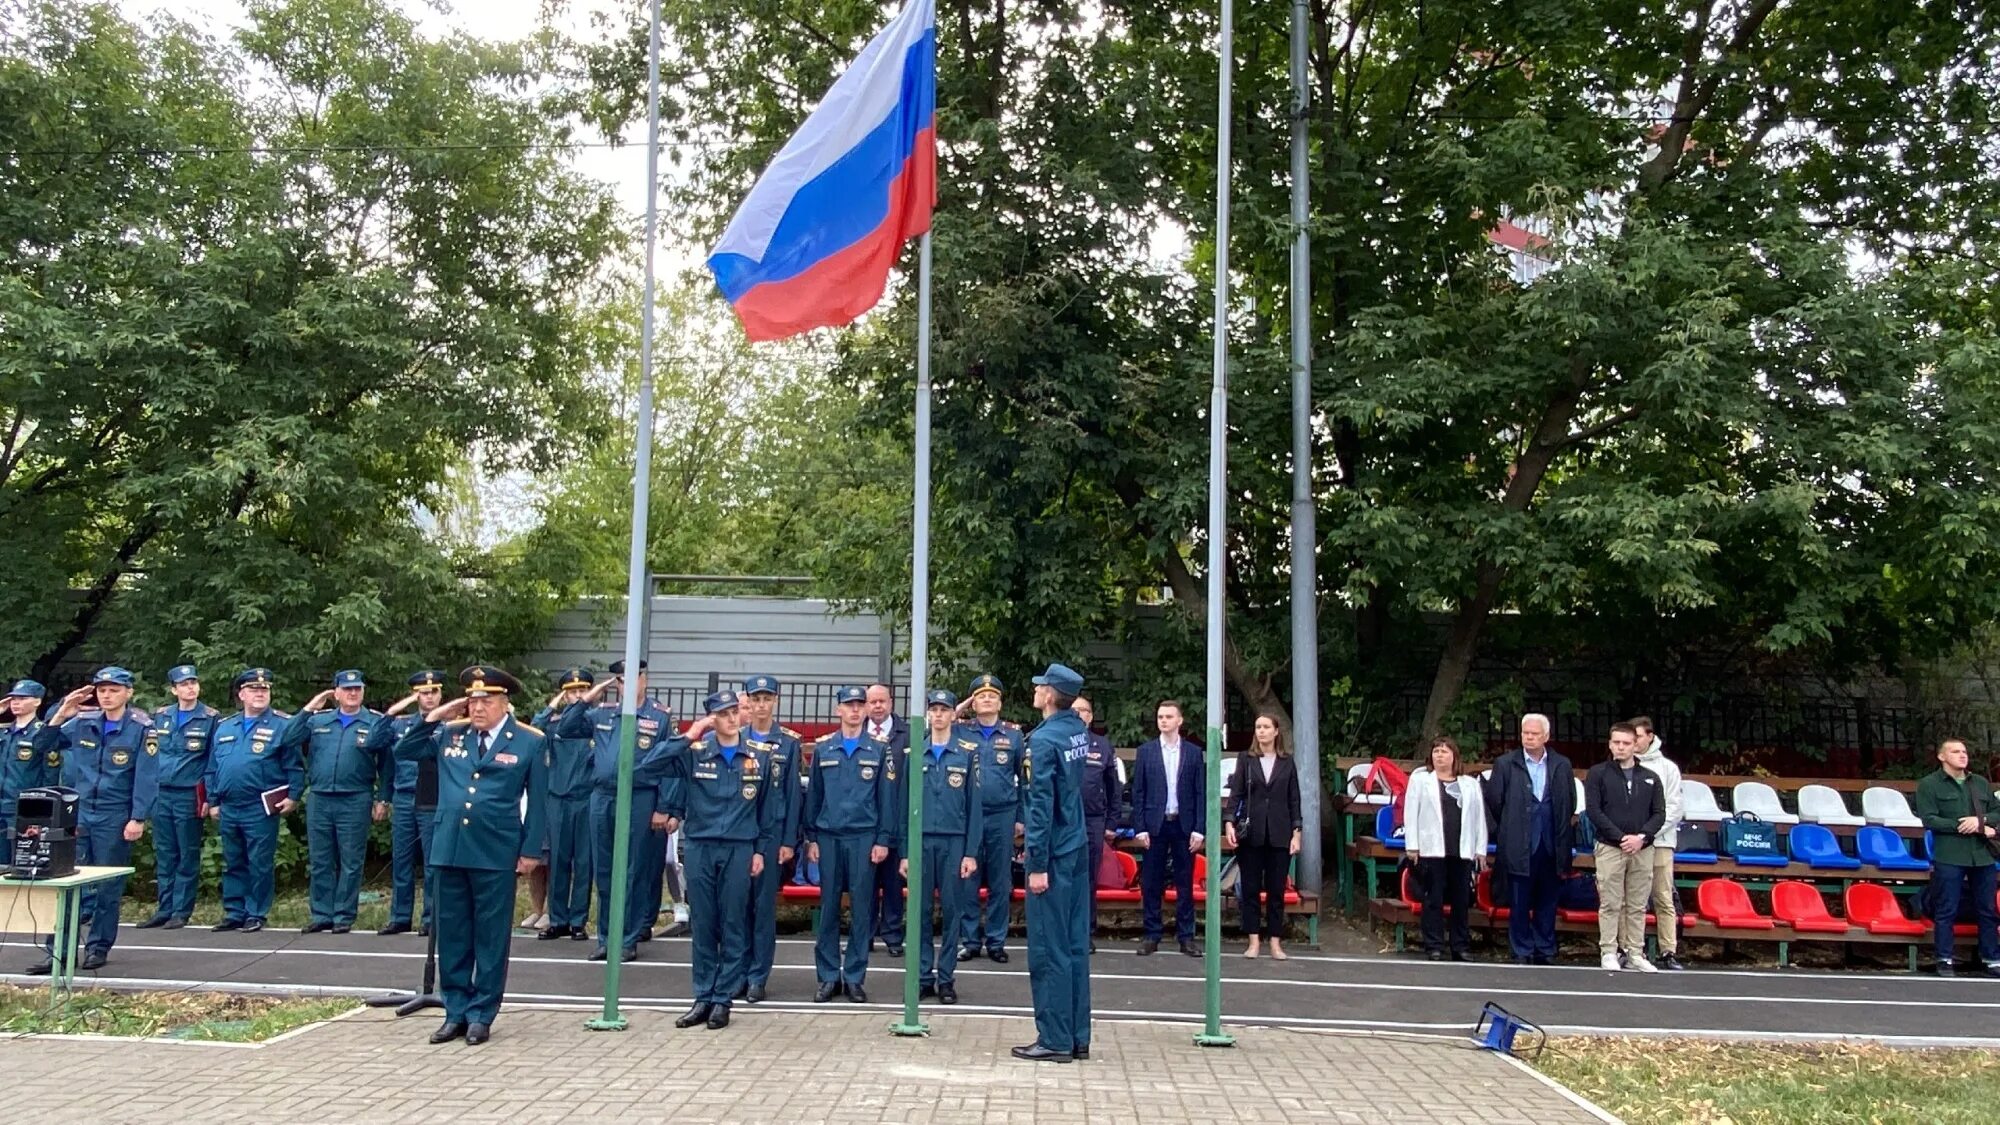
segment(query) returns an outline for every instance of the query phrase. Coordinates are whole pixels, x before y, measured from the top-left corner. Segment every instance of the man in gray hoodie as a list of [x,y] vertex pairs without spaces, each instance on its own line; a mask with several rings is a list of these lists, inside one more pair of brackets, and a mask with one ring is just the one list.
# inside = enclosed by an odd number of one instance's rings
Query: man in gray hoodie
[[1663,827],[1655,836],[1652,899],[1659,955],[1655,962],[1659,969],[1678,971],[1684,967],[1677,957],[1679,903],[1674,874],[1674,860],[1678,826],[1683,817],[1682,776],[1679,767],[1663,754],[1663,740],[1658,739],[1650,717],[1638,716],[1629,721],[1637,730],[1640,765],[1651,770],[1660,777],[1665,799],[1665,816]]

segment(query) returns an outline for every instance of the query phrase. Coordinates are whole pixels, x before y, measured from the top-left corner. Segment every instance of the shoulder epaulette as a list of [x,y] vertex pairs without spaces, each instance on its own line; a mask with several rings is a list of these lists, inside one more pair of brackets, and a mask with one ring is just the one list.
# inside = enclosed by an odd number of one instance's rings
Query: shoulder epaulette
[[836,741],[837,737],[836,733],[832,732],[828,732],[815,739],[813,745],[818,746],[826,745]]
[[1005,728],[1019,731],[1023,728],[1018,724],[1011,721],[1002,720],[1001,726]]
[[164,717],[168,715],[169,711],[173,709],[173,705],[167,705],[154,709],[153,714],[160,717]]
[[799,732],[781,724],[777,729],[779,733],[794,739],[800,739],[803,737]]
[[708,742],[705,737],[692,743],[691,749],[699,751],[708,749]]

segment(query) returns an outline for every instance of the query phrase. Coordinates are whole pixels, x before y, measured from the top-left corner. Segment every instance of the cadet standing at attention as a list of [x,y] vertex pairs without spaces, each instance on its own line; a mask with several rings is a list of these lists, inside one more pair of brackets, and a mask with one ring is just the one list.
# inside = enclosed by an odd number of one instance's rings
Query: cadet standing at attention
[[[129,670],[108,666],[95,675],[91,684],[68,694],[33,741],[34,749],[48,761],[60,761],[61,782],[78,793],[77,865],[123,867],[130,861],[131,846],[143,833],[157,795],[157,759],[148,738],[150,720],[144,713],[128,709],[134,680]],[[81,968],[92,971],[104,965],[117,936],[119,903],[127,880],[123,877],[102,883],[83,896],[79,920],[89,929]],[[50,973],[53,962],[45,960],[27,970],[33,975]]]
[[[217,723],[204,777],[210,816],[218,822],[223,862],[221,883],[224,917],[212,932],[263,930],[274,894],[275,860],[281,817],[297,807],[305,780],[297,749],[285,747],[279,739],[288,719],[269,707],[273,673],[260,667],[242,670],[232,681],[242,710]],[[263,793],[281,788],[287,791],[271,811],[265,807]]]
[[57,784],[59,756],[52,758],[35,750],[34,739],[43,727],[38,713],[48,691],[44,685],[31,679],[22,679],[14,683],[4,699],[6,725],[0,728],[0,840],[10,839],[14,823],[17,799],[23,790]]
[[160,788],[153,810],[153,837],[158,897],[155,913],[135,928],[183,928],[193,912],[201,867],[203,820],[196,799],[196,788],[203,778],[219,712],[199,702],[201,687],[196,666],[183,664],[170,669],[167,677],[177,702],[155,712],[147,750],[157,758]]
[[1029,972],[1037,1034],[1036,1042],[1011,1049],[1014,1056],[1025,1060],[1063,1062],[1088,1058],[1091,1037],[1089,963],[1089,876],[1081,789],[1090,740],[1081,720],[1070,707],[1083,688],[1082,676],[1062,664],[1052,664],[1035,679],[1035,704],[1044,719],[1028,736],[1027,792],[1023,807],[1027,883],[1027,926],[1034,939],[1028,948]]
[[[370,823],[387,818],[396,761],[385,751],[369,752],[369,736],[384,720],[381,713],[364,707],[365,680],[357,669],[337,672],[333,687],[316,695],[290,722],[281,738],[286,746],[304,749],[308,779],[307,808],[310,922],[300,932],[348,934],[355,920]],[[329,698],[336,702],[336,710],[325,711]]]
[[[430,857],[435,805],[419,809],[418,798],[421,764],[416,761],[393,760],[394,743],[424,716],[442,704],[446,673],[439,670],[423,670],[409,676],[410,693],[383,712],[384,721],[377,722],[364,749],[369,755],[391,755],[393,779],[391,801],[392,894],[388,924],[376,932],[382,937],[409,933],[416,913],[416,881],[421,869],[424,883],[421,934],[428,936],[434,921],[434,897],[426,860]],[[401,713],[413,706],[414,713]]]
[[753,878],[748,912],[750,939],[742,997],[752,1004],[764,1001],[775,960],[776,914],[785,867],[794,861],[804,800],[800,780],[803,755],[799,733],[775,723],[780,684],[774,676],[752,675],[744,680],[743,709],[747,718],[743,733],[752,750],[765,755],[768,769],[766,800],[778,803],[776,832],[765,850],[761,871]]
[[460,673],[464,695],[429,712],[396,742],[396,760],[437,759],[440,797],[431,867],[437,878],[436,938],[440,994],[446,1010],[444,1022],[429,1038],[433,1045],[463,1037],[470,1047],[487,1042],[505,990],[517,875],[531,872],[540,862],[545,820],[545,735],[512,716],[509,699],[522,685],[504,670],[476,664]]
[[[539,941],[564,938],[587,940],[593,871],[591,826],[592,738],[564,738],[551,732],[547,751],[548,809],[546,858],[549,865],[547,896],[549,923],[537,936]],[[532,720],[532,725],[554,732],[554,718],[566,707],[579,701],[596,680],[591,671],[573,666],[559,674],[559,694]]]
[[[599,921],[596,947],[589,960],[606,960],[614,844],[621,709],[594,705],[609,689],[622,683],[623,660],[612,664],[612,673],[563,709],[552,734],[561,739],[591,739],[591,796],[590,815]],[[645,664],[643,660],[636,684],[625,690],[637,691],[636,734],[628,832],[628,850],[621,960],[635,960],[642,930],[650,936],[645,883],[650,873],[655,904],[664,860],[664,838],[651,833],[658,797],[655,787],[644,781],[638,768],[660,738],[674,735],[673,717],[646,698]],[[655,859],[646,858],[649,848]]]
[[752,880],[764,871],[767,851],[774,845],[782,802],[769,788],[772,778],[767,754],[752,748],[742,734],[737,693],[722,690],[705,698],[706,716],[692,725],[685,738],[669,740],[655,748],[659,775],[680,781],[671,791],[678,802],[668,812],[684,824],[692,949],[693,1006],[674,1025],[683,1029],[704,1023],[709,1030],[720,1030],[730,1023],[731,1001],[743,990],[750,943],[749,908]]
[[[922,780],[921,884],[912,890],[909,908],[919,912],[920,968],[920,998],[936,997],[942,1004],[955,1004],[956,937],[964,917],[963,894],[973,884],[978,862],[974,854],[982,834],[977,769],[979,744],[959,730],[954,721],[958,700],[949,690],[938,689],[927,695],[926,730],[917,738],[911,773]],[[909,810],[899,812],[897,823],[905,833]],[[908,879],[908,858],[900,860],[903,876]],[[934,935],[933,899],[939,916]]]
[[1025,754],[1020,728],[1000,718],[1003,686],[996,676],[985,674],[974,677],[969,697],[974,719],[962,728],[978,745],[981,798],[982,838],[976,853],[980,878],[988,893],[982,911],[977,884],[966,889],[959,961],[977,958],[983,950],[994,962],[1005,963],[1010,959],[1005,949],[1012,907],[1012,886],[1015,833],[1021,830],[1019,807],[1020,781]]
[[[811,781],[806,802],[805,830],[809,859],[821,867],[821,901],[815,947],[817,989],[814,1002],[823,1003],[844,992],[854,1003],[866,1003],[864,983],[874,925],[875,866],[885,859],[893,838],[894,757],[887,743],[865,737],[863,727],[865,692],[857,687],[841,687],[835,696],[840,729],[819,739],[814,745]],[[844,959],[840,943],[840,907],[843,893],[850,903],[851,923]]]

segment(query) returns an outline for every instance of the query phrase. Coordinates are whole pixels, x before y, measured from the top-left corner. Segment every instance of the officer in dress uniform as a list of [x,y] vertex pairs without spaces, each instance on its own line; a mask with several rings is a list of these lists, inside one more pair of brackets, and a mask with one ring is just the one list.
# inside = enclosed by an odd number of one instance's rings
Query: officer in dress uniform
[[360,671],[349,669],[336,673],[332,687],[316,696],[291,720],[281,738],[284,745],[304,750],[308,778],[307,805],[310,922],[301,932],[347,934],[355,921],[370,824],[388,817],[396,760],[386,751],[369,751],[370,735],[386,721],[380,712],[364,707],[365,680]]
[[7,725],[0,727],[0,840],[10,839],[15,818],[17,798],[23,790],[57,784],[59,773],[50,756],[36,752],[33,741],[43,726],[39,713],[48,691],[44,685],[31,679],[15,681],[4,700]]
[[1005,963],[1010,959],[1005,947],[1012,905],[1014,841],[1020,827],[1019,800],[1024,744],[1019,726],[1000,720],[1003,686],[996,676],[984,674],[974,677],[969,695],[974,718],[962,728],[978,743],[982,814],[982,836],[975,857],[988,894],[982,909],[976,886],[968,887],[963,898],[965,911],[959,961],[980,957],[982,950],[995,962]]
[[[820,864],[821,900],[814,956],[818,985],[814,1001],[823,1003],[844,992],[854,1003],[866,1003],[864,983],[874,925],[875,866],[883,861],[895,836],[893,821],[896,759],[887,743],[865,737],[863,723],[865,692],[859,687],[841,687],[835,695],[840,729],[817,740],[813,747],[812,780],[808,788],[804,828],[809,860]],[[843,893],[850,905],[851,923],[844,959],[840,944],[840,909]]]
[[1094,939],[1097,929],[1097,872],[1105,850],[1112,842],[1114,826],[1120,817],[1124,790],[1121,768],[1109,739],[1091,729],[1095,708],[1089,700],[1079,695],[1072,707],[1084,724],[1089,737],[1089,748],[1085,763],[1083,799],[1089,856],[1091,954],[1097,951]]
[[[146,713],[128,708],[135,678],[125,668],[103,667],[88,685],[68,694],[33,741],[34,750],[48,763],[60,763],[62,783],[75,790],[79,799],[76,860],[79,866],[125,866],[130,860],[131,844],[141,837],[157,796],[157,749],[149,742],[150,720]],[[119,906],[126,880],[122,877],[104,883],[84,895],[79,918],[88,931],[81,968],[92,971],[104,965],[117,936]],[[27,970],[38,975],[52,971],[52,962],[45,960]]]
[[384,937],[409,933],[415,916],[417,872],[424,871],[424,892],[420,934],[428,936],[434,921],[434,898],[427,863],[431,848],[434,807],[419,809],[418,796],[421,762],[393,760],[394,743],[425,715],[442,704],[446,677],[444,671],[432,669],[414,673],[407,679],[411,692],[383,712],[384,722],[377,722],[364,748],[366,754],[391,756],[393,781],[390,808],[392,863],[392,892],[389,921],[377,934]]
[[766,756],[768,801],[777,804],[777,828],[770,845],[765,850],[761,869],[752,882],[749,909],[750,941],[744,975],[743,998],[754,1004],[766,999],[769,979],[774,968],[776,943],[776,912],[786,866],[794,861],[802,816],[803,792],[800,782],[803,754],[799,733],[775,723],[780,683],[771,675],[757,674],[745,678],[742,699],[746,718],[743,733],[752,750]]
[[540,864],[546,805],[546,735],[512,716],[510,697],[521,690],[520,682],[500,668],[476,664],[460,673],[463,696],[432,710],[398,739],[394,751],[397,761],[436,759],[440,794],[433,839],[432,873],[437,877],[436,935],[440,994],[447,1012],[443,1023],[429,1038],[434,1045],[463,1037],[471,1047],[486,1043],[505,990],[517,874],[527,874]]
[[1088,1058],[1091,1037],[1089,963],[1089,887],[1082,789],[1089,739],[1080,717],[1070,707],[1083,688],[1082,676],[1062,664],[1051,664],[1041,676],[1034,677],[1036,706],[1044,720],[1029,734],[1026,794],[1023,805],[1028,929],[1035,939],[1028,947],[1029,971],[1037,1034],[1036,1042],[1011,1049],[1014,1056],[1025,1060],[1062,1062]]
[[[538,940],[587,940],[593,870],[591,826],[592,742],[590,738],[564,738],[552,733],[548,743],[548,845],[544,852],[550,865],[547,890],[549,924],[538,933]],[[553,731],[555,718],[595,684],[595,676],[585,668],[571,667],[558,675],[559,692],[533,720],[533,725]]]
[[[273,673],[267,668],[255,667],[242,670],[232,681],[242,710],[217,722],[204,775],[210,817],[218,822],[223,862],[221,885],[224,916],[213,932],[263,930],[274,894],[275,862],[281,817],[296,808],[304,787],[304,771],[297,750],[283,746],[280,738],[289,718],[269,707]],[[271,810],[266,807],[262,794],[282,788],[286,791]]]
[[[978,862],[975,855],[981,836],[981,813],[977,780],[978,743],[959,729],[954,720],[958,703],[955,693],[940,688],[927,694],[926,729],[918,736],[904,792],[918,775],[922,780],[921,884],[914,891],[909,907],[920,912],[920,998],[936,997],[943,1004],[955,1004],[956,936],[964,916],[963,893],[973,884]],[[907,832],[908,807],[896,818],[900,831]],[[934,927],[932,902],[935,897],[940,921]],[[904,877],[908,879],[908,858],[900,860]]]
[[218,711],[200,702],[201,683],[195,665],[181,664],[169,670],[167,678],[177,702],[156,710],[149,736],[159,772],[159,793],[154,805],[153,830],[158,898],[155,913],[136,928],[182,929],[193,912],[199,881],[204,823],[195,792],[206,770],[215,724],[221,719]]
[[[595,684],[562,710],[552,733],[557,738],[591,740],[590,824],[594,847],[593,864],[599,909],[597,947],[589,959],[599,962],[607,957],[608,929],[603,921],[610,910],[617,790],[620,708],[595,706],[596,701],[621,681],[624,661],[613,663],[611,675]],[[651,831],[656,812],[663,824],[667,818],[659,809],[659,792],[638,767],[661,739],[674,736],[674,717],[646,697],[645,661],[632,688],[637,693],[635,765],[631,794],[622,960],[636,960],[638,943],[657,910],[658,889],[664,858],[665,837]],[[653,907],[647,909],[646,880],[653,884]]]
[[729,1024],[731,1001],[743,990],[751,940],[749,907],[753,880],[763,872],[779,830],[783,801],[771,788],[775,781],[767,752],[755,748],[741,730],[738,694],[723,690],[705,698],[706,717],[696,722],[684,738],[666,741],[655,748],[659,775],[679,781],[671,790],[678,802],[668,812],[684,824],[692,948],[693,1007],[674,1023],[684,1029],[703,1023],[712,1031]]

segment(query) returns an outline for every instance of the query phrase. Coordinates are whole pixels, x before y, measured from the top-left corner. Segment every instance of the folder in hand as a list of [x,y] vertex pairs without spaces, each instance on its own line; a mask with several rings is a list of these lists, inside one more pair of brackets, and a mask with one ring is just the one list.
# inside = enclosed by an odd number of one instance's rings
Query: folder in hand
[[261,797],[263,808],[267,815],[274,815],[278,813],[280,804],[288,798],[289,791],[288,786],[279,786],[262,792]]

